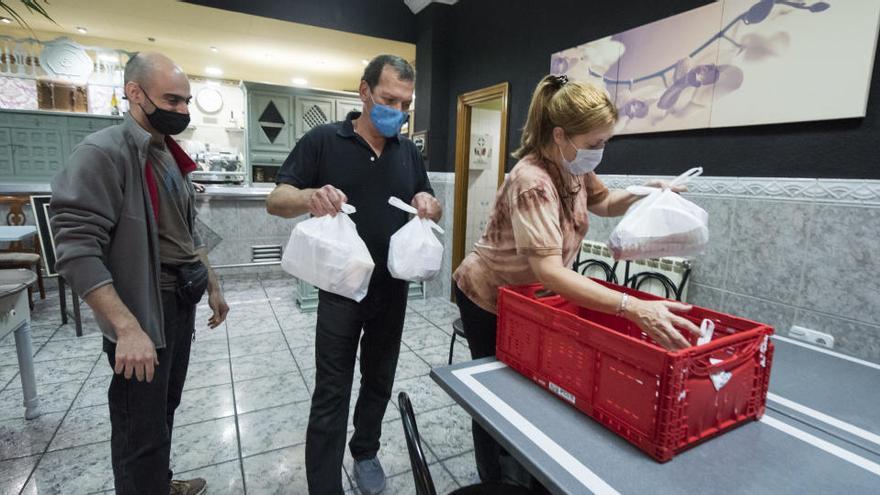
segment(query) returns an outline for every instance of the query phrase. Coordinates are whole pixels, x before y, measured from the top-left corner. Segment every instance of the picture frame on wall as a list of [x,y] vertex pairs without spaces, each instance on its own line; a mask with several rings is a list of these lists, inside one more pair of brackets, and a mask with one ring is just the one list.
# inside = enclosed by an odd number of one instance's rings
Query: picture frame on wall
[[411,138],[417,149],[419,150],[423,160],[427,161],[428,157],[428,149],[427,130],[423,131],[413,132]]

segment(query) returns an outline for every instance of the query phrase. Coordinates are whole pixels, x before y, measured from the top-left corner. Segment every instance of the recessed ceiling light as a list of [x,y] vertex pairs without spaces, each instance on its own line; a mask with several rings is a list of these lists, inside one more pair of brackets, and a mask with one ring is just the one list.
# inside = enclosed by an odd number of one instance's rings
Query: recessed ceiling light
[[208,75],[213,76],[220,76],[224,73],[223,72],[220,68],[214,67],[206,67],[204,72]]
[[304,86],[308,84],[307,80],[303,78],[293,78],[292,81],[293,84],[299,86]]
[[0,22],[7,24],[13,23],[12,22],[12,20],[6,17],[0,17]]
[[210,49],[212,52],[216,53],[218,52],[218,48],[214,46],[211,46]]
[[362,59],[361,62],[365,66],[369,64],[369,61],[366,59]]
[[79,26],[80,27],[76,27],[77,32],[78,32],[81,34],[87,34],[88,30],[87,28]]

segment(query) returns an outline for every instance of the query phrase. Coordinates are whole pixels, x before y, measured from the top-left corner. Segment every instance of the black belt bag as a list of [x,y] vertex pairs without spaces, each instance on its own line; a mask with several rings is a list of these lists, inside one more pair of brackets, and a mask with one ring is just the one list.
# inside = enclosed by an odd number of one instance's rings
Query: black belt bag
[[177,286],[176,293],[181,300],[189,304],[196,305],[202,298],[208,286],[208,270],[201,261],[197,261],[176,266],[177,276]]

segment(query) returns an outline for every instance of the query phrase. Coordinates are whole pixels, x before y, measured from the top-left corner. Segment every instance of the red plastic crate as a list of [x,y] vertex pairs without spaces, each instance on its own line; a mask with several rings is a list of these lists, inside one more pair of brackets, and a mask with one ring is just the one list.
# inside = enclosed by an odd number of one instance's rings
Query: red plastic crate
[[[634,324],[625,319],[578,306],[557,295],[540,297],[541,285],[499,288],[498,310],[497,358],[626,439],[660,462],[668,461],[679,452],[747,421],[760,419],[764,412],[773,352],[770,326],[695,306],[686,316],[698,326],[705,317],[715,322],[714,338],[707,344],[673,352],[656,344]],[[660,300],[657,296],[595,280],[604,285],[643,299]],[[717,392],[709,376],[723,371],[732,373],[729,381]],[[688,340],[695,345],[696,338],[681,330]]]

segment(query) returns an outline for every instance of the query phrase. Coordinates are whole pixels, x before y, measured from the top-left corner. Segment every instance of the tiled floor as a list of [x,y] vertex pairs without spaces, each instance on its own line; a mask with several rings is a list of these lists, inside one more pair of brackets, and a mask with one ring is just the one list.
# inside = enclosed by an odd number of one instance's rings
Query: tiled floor
[[[223,327],[209,331],[204,323],[209,314],[206,306],[199,306],[196,339],[181,407],[177,411],[171,459],[175,473],[183,478],[201,476],[208,480],[211,494],[305,494],[304,441],[314,374],[314,348],[315,314],[301,313],[294,303],[295,286],[287,276],[226,277],[222,283],[232,311]],[[32,320],[36,373],[42,416],[29,422],[23,419],[21,387],[12,334],[0,342],[0,494],[67,494],[112,493],[109,438],[110,432],[106,393],[112,373],[101,350],[101,337],[88,308],[84,306],[84,337],[76,338],[71,324],[61,326],[57,292],[51,292],[45,301],[38,301]],[[431,367],[447,363],[452,321],[459,315],[455,305],[437,298],[410,301],[392,401],[385,416],[380,457],[389,478],[385,494],[414,494],[412,474],[396,403],[397,392],[406,391],[411,397],[438,494],[476,481],[469,416],[427,376]],[[357,494],[349,477],[352,459],[347,453],[342,474],[344,487]],[[455,362],[469,359],[466,343],[456,343]]]

